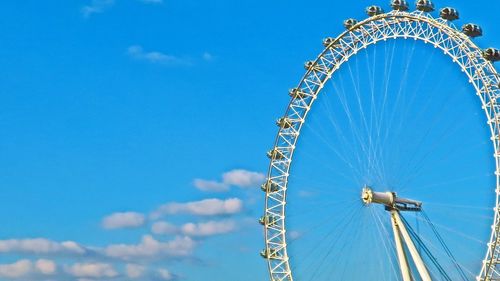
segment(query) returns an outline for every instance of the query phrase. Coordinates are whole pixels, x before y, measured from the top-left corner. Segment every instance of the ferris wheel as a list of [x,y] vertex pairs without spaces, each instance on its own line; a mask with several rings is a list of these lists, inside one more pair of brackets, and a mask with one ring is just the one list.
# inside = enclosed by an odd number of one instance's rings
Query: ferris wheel
[[[349,19],[344,21],[345,31],[335,38],[329,37],[323,40],[324,49],[315,60],[304,63],[306,72],[297,87],[289,91],[291,99],[283,116],[276,121],[279,129],[274,146],[267,154],[270,164],[266,181],[262,186],[265,196],[265,213],[260,219],[265,235],[265,248],[260,255],[266,259],[271,281],[346,280],[500,280],[500,219],[499,212],[500,178],[500,105],[496,102],[500,95],[500,77],[492,63],[500,60],[500,50],[492,48],[482,49],[473,40],[482,35],[481,26],[468,22],[459,28],[453,22],[459,19],[459,11],[449,7],[440,9],[436,18],[434,4],[427,0],[418,0],[413,12],[405,0],[392,0],[389,13],[376,5],[365,9],[369,17],[363,20]],[[447,71],[461,82],[441,77]],[[435,67],[435,61],[441,62],[441,66]]]

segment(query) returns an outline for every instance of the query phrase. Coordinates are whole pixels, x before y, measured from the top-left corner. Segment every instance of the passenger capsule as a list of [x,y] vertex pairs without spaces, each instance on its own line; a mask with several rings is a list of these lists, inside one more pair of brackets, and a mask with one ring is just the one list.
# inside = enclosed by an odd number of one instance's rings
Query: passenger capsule
[[281,117],[283,118],[279,118],[276,123],[280,128],[286,129],[292,127],[293,123],[292,122],[289,118],[285,117]]
[[446,7],[440,10],[440,16],[441,18],[446,20],[451,21],[459,19],[459,13],[456,9],[448,7]]
[[324,39],[323,42],[324,47],[329,47],[335,40],[335,39],[331,37],[328,37]]
[[350,29],[358,23],[359,22],[355,19],[350,18],[350,19],[345,20],[343,24],[346,29]]
[[261,185],[261,190],[265,192],[272,193],[277,192],[279,189],[279,185],[271,180],[270,179],[265,182],[265,183]]
[[304,68],[307,70],[312,70],[314,67],[314,61],[307,61],[306,63],[305,61]]
[[495,62],[500,60],[500,50],[493,48],[489,48],[483,51],[483,57],[488,60],[492,62]]
[[274,216],[266,215],[264,216],[263,216],[259,219],[259,223],[262,225],[271,226],[275,224],[276,222],[276,220]]
[[394,0],[391,2],[391,6],[394,10],[403,11],[407,11],[409,8],[409,6],[406,0]]
[[481,27],[475,24],[470,23],[462,26],[462,32],[466,35],[473,38],[476,37],[482,36],[482,31]]
[[275,148],[267,152],[268,159],[269,158],[273,160],[281,160],[285,158],[285,156],[283,152],[277,148]]
[[374,16],[379,15],[384,13],[383,9],[381,7],[377,6],[371,6],[366,8],[366,13],[370,16]]
[[289,96],[295,99],[304,99],[306,97],[306,93],[302,91],[303,90],[296,88],[294,88],[289,90]]
[[322,65],[317,64],[313,61],[308,61],[304,64],[304,68],[307,70],[312,71],[327,71],[327,69]]
[[434,11],[434,4],[429,0],[419,0],[416,2],[416,6],[417,10],[425,12],[430,12]]
[[277,259],[279,258],[279,254],[277,250],[276,249],[268,248],[270,249],[265,249],[260,252],[260,254],[263,258],[268,259]]

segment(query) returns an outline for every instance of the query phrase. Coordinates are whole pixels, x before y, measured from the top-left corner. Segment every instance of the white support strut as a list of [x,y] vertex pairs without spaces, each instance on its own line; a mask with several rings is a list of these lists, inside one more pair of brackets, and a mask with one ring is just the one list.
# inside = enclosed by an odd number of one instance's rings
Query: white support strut
[[392,212],[391,210],[391,221],[396,247],[399,264],[403,280],[404,281],[412,281],[408,262],[405,251],[404,250],[401,238],[398,224],[395,218],[396,214],[397,216],[397,211],[393,210]]
[[[411,238],[408,232],[399,215],[399,211],[395,210],[391,210],[391,218],[398,228],[404,240],[416,267],[418,272],[420,276],[422,281],[432,281],[429,273],[422,259]],[[403,266],[401,266],[402,270],[403,272]]]

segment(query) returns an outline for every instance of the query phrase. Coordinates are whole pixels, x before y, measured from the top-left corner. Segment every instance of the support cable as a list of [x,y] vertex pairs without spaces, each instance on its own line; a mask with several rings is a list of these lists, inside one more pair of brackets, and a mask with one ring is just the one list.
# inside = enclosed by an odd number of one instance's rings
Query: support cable
[[421,212],[424,218],[429,225],[436,236],[441,245],[444,249],[446,253],[452,260],[454,264],[454,265],[461,276],[462,280],[466,281],[468,280],[462,268],[459,264],[449,248],[444,241],[444,240],[437,230],[436,228],[427,215],[423,209]]
[[400,216],[405,226],[409,231],[410,235],[419,245],[425,254],[428,256],[430,260],[441,274],[444,279],[448,281],[452,281],[452,280],[446,272],[442,266],[441,266],[436,258],[429,249],[423,242],[420,237],[416,234],[412,227],[409,224],[404,217]]

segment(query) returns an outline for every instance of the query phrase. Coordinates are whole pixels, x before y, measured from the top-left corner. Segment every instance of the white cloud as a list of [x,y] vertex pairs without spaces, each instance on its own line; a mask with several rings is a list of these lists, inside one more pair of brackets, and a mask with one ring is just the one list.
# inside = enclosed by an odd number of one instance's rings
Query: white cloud
[[90,3],[82,8],[82,12],[85,17],[88,17],[94,14],[103,12],[107,9],[111,7],[115,4],[115,0],[92,0]]
[[152,51],[146,52],[141,45],[132,45],[127,50],[128,55],[133,58],[139,60],[143,60],[151,63],[164,64],[190,64],[187,60],[171,55],[165,54],[161,52],[156,51]]
[[35,268],[41,273],[45,275],[49,275],[53,274],[57,271],[57,267],[54,261],[45,259],[40,259],[35,262]]
[[[114,6],[116,2],[115,0],[93,0],[89,2],[89,4],[84,6],[81,10],[82,14],[86,17],[90,17],[91,15],[105,12],[108,9]],[[141,2],[147,4],[162,4],[164,0],[138,0]]]
[[236,169],[231,171],[230,171],[223,174],[223,182],[227,184],[242,187],[254,187],[259,185],[265,180],[265,176],[261,173],[248,171],[241,169]]
[[202,58],[206,61],[210,61],[214,60],[214,56],[211,54],[207,52],[204,52],[202,56]]
[[290,239],[295,240],[301,237],[302,235],[303,234],[298,231],[292,231],[288,234],[290,238]]
[[86,278],[103,278],[105,277],[110,278],[118,276],[118,272],[114,268],[112,265],[105,263],[77,263],[67,268],[66,267],[66,272],[71,275],[75,277]]
[[174,277],[168,270],[164,269],[158,269],[158,275],[161,280],[172,280]]
[[236,222],[228,220],[226,221],[211,221],[199,223],[195,224],[196,223],[188,223],[183,225],[181,229],[183,234],[189,236],[196,236],[200,237],[209,236],[228,233],[234,231],[236,228]]
[[302,190],[301,190],[298,192],[298,196],[304,198],[312,197],[315,196],[315,193],[310,191]]
[[191,237],[201,237],[212,236],[232,232],[237,229],[235,221],[229,220],[224,220],[222,221],[211,221],[196,223],[186,223],[179,227],[176,226],[167,222],[162,221],[154,223],[152,227],[152,232],[159,235],[172,234],[180,234]]
[[219,192],[228,191],[230,188],[230,186],[237,186],[243,188],[255,187],[260,185],[265,179],[265,175],[261,173],[240,169],[235,169],[222,174],[222,181],[213,181],[201,179],[195,179],[194,186],[198,189],[202,191]]
[[0,278],[13,278],[15,279],[20,278],[24,279],[29,276],[49,275],[53,275],[56,271],[56,266],[54,262],[50,260],[42,259],[37,260],[35,263],[26,259],[25,259],[9,264],[0,264]]
[[133,212],[122,212],[118,213],[114,213],[104,218],[102,222],[102,226],[107,229],[133,228],[139,227],[145,224],[145,219],[144,215],[139,213]]
[[176,226],[167,222],[163,221],[159,221],[161,222],[156,222],[152,225],[151,229],[154,234],[163,234],[161,235],[170,234],[174,234],[178,232],[178,230]]
[[134,258],[148,258],[152,259],[161,257],[166,258],[185,257],[191,255],[195,247],[195,243],[190,237],[178,237],[173,240],[166,242],[162,242],[155,240],[151,235],[145,235],[140,243],[136,245],[122,244],[111,245],[105,248],[105,252],[107,256],[120,259],[127,260]]
[[25,260],[20,260],[11,264],[1,264],[0,267],[0,277],[7,278],[18,278],[23,277],[33,272],[33,265],[31,261],[24,259]]
[[202,191],[206,191],[219,192],[228,191],[230,187],[226,184],[221,182],[205,180],[201,179],[195,179],[194,182],[194,186],[198,189]]
[[146,270],[146,267],[141,265],[133,264],[127,264],[125,269],[126,271],[127,277],[134,279],[143,276]]
[[215,199],[206,199],[199,201],[190,202],[184,203],[169,203],[161,206],[154,212],[150,215],[154,220],[164,215],[179,214],[188,214],[202,216],[211,216],[220,215],[235,214],[241,212],[243,208],[243,203],[240,199],[236,198],[225,199],[227,200]]
[[48,254],[60,253],[73,254],[82,254],[86,253],[86,249],[81,246],[75,242],[71,241],[59,242],[55,242],[47,239],[41,238],[34,239],[18,239],[0,240],[0,253],[12,253],[10,252],[19,253]]

